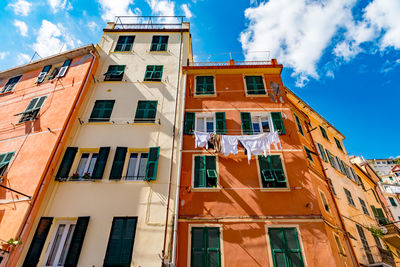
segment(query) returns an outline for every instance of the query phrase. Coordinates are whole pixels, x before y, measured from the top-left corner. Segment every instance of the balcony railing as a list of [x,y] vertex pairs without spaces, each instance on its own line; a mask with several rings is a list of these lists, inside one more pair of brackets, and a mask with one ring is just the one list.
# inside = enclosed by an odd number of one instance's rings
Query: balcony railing
[[382,262],[391,266],[395,266],[395,263],[394,258],[391,252],[383,248],[379,248],[378,246],[379,254],[380,252],[381,260]]
[[387,229],[387,233],[382,237],[385,241],[389,243],[395,247],[400,250],[400,229],[393,223],[389,224],[383,226]]
[[246,66],[253,65],[267,65],[272,64],[272,61],[271,60],[259,61],[240,61],[228,60],[230,61],[226,61],[208,62],[188,62],[188,66],[193,66],[197,67],[204,66],[235,66],[233,65],[239,66],[248,65]]
[[183,20],[184,16],[117,16],[114,24],[113,29],[124,29],[147,30],[153,30],[174,29],[183,29],[188,26],[183,24]]

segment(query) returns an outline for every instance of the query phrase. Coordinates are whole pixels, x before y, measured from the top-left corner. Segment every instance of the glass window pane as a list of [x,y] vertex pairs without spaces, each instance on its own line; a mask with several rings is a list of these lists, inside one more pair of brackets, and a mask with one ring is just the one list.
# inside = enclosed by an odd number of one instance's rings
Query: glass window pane
[[68,233],[61,253],[60,258],[58,262],[58,266],[62,266],[64,265],[67,254],[67,252],[69,248],[72,238],[73,233],[75,228],[75,224],[71,224],[68,230]]
[[98,153],[94,153],[96,154],[93,154],[91,159],[90,162],[88,169],[86,172],[90,174],[91,176],[96,162],[97,161]]
[[200,132],[205,132],[204,122],[204,118],[197,118],[197,121],[196,130]]
[[137,179],[139,180],[143,180],[145,177],[146,168],[148,159],[148,153],[142,153],[140,159],[139,166],[138,175]]
[[288,249],[290,249],[294,250],[299,249],[297,239],[297,234],[295,228],[287,228],[289,229],[284,229]]
[[138,154],[136,153],[131,153],[128,164],[128,167],[126,176],[126,180],[135,180],[136,178],[136,172],[135,174],[138,157]]
[[212,118],[207,118],[207,123],[206,128],[207,126],[207,132],[214,132],[214,119]]
[[77,171],[76,172],[80,175],[78,176],[83,176],[83,175],[85,171],[85,167],[89,157],[89,153],[83,153],[81,157],[80,161],[78,165]]
[[285,254],[282,252],[275,252],[274,256],[276,265],[274,266],[279,267],[283,267],[290,266],[286,264],[285,258]]
[[281,229],[270,229],[269,232],[271,244],[272,249],[283,249],[283,244],[281,232]]
[[260,127],[260,125],[258,121],[256,122],[251,123],[253,124],[253,132],[256,133],[260,133],[261,132]]
[[61,241],[62,235],[66,226],[65,224],[60,224],[57,230],[52,246],[46,264],[48,266],[52,266],[56,256]]
[[270,132],[270,126],[268,118],[262,118],[261,124],[262,126],[263,132]]

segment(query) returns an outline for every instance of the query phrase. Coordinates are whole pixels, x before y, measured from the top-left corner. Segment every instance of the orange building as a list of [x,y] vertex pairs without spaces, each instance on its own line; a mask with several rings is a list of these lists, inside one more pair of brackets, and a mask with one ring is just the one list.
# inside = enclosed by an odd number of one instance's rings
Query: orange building
[[[357,265],[350,255],[354,252],[345,245],[346,239],[329,187],[307,127],[308,118],[289,101],[284,92],[281,77],[282,66],[274,60],[263,62],[236,62],[232,60],[217,66],[213,63],[194,64],[183,68],[186,78],[184,133],[181,151],[181,166],[179,201],[179,216],[177,228],[177,266],[348,266]],[[267,156],[253,156],[249,162],[244,147],[248,148],[247,153],[254,150],[246,143],[255,134],[268,134],[278,130],[281,147],[272,147]],[[221,153],[220,146],[226,151],[228,141],[218,141],[220,135],[239,136],[238,153],[225,155]],[[197,138],[207,140],[208,148],[194,146]]]
[[[91,44],[83,47],[72,50],[28,64],[7,70],[0,73],[0,107],[1,111],[0,128],[0,164],[1,178],[0,201],[0,237],[2,248],[0,255],[1,265],[15,266],[15,261],[23,247],[27,236],[32,226],[32,222],[40,206],[49,181],[64,145],[65,139],[70,130],[70,121],[75,120],[77,112],[91,80],[90,75],[97,67],[97,56],[95,47]],[[20,240],[11,244],[13,240]]]

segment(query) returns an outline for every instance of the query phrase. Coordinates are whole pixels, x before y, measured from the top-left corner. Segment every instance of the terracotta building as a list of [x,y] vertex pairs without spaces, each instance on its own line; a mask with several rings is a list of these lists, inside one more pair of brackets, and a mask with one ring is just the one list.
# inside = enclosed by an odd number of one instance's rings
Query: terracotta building
[[[285,93],[281,78],[282,67],[276,60],[261,62],[235,62],[231,60],[217,66],[213,63],[195,63],[183,68],[186,76],[186,84],[183,131],[179,201],[179,217],[176,231],[178,238],[172,247],[177,249],[177,266],[347,266],[352,266],[351,249],[345,245],[346,237],[330,191],[308,129],[309,120],[305,114],[290,102]],[[244,144],[254,136],[269,135],[278,131],[281,147],[272,145],[266,155],[253,156],[248,160],[248,154],[251,149],[245,151]],[[218,142],[221,135],[236,136],[242,140],[238,142],[238,154],[224,154],[227,142]],[[195,141],[200,136],[199,132],[208,138],[207,132],[211,134],[209,141],[196,148]]]
[[[92,80],[90,75],[95,71],[97,64],[96,48],[92,45],[88,45],[31,63],[0,72],[0,107],[1,111],[0,128],[0,165],[1,177],[0,200],[0,239],[2,243],[2,250],[0,254],[2,265],[15,266],[15,262],[24,246],[34,218],[43,200],[43,195],[65,144],[65,138],[70,130],[70,121],[74,119],[88,87]],[[15,240],[14,244],[8,244]]]

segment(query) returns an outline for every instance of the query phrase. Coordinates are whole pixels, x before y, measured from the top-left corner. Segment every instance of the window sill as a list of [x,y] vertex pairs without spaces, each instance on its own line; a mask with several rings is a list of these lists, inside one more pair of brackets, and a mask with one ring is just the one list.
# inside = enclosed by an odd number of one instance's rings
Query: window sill
[[96,122],[91,121],[85,124],[88,125],[105,125],[112,124],[110,121]]
[[220,187],[212,188],[196,188],[192,187],[191,190],[191,191],[198,192],[217,192],[221,191],[221,188]]
[[194,94],[194,96],[192,97],[198,98],[202,98],[213,97],[217,97],[217,94],[213,93],[215,94]]
[[120,81],[102,81],[99,83],[121,83],[126,82],[122,80]]
[[169,54],[169,51],[168,50],[164,51],[153,51],[149,50],[149,53],[157,53],[155,54],[160,53],[165,54]]
[[142,83],[164,83],[161,81],[142,81]]
[[289,192],[291,191],[290,188],[263,188],[259,190],[262,192]]
[[14,93],[14,91],[7,91],[9,92],[0,93],[0,97],[3,96],[8,95]]
[[127,54],[135,54],[135,52],[133,51],[112,51],[108,54],[113,54],[117,53],[118,55],[118,53]]
[[248,94],[246,91],[246,97],[270,97],[266,94]]
[[156,122],[133,122],[132,125],[156,125]]

